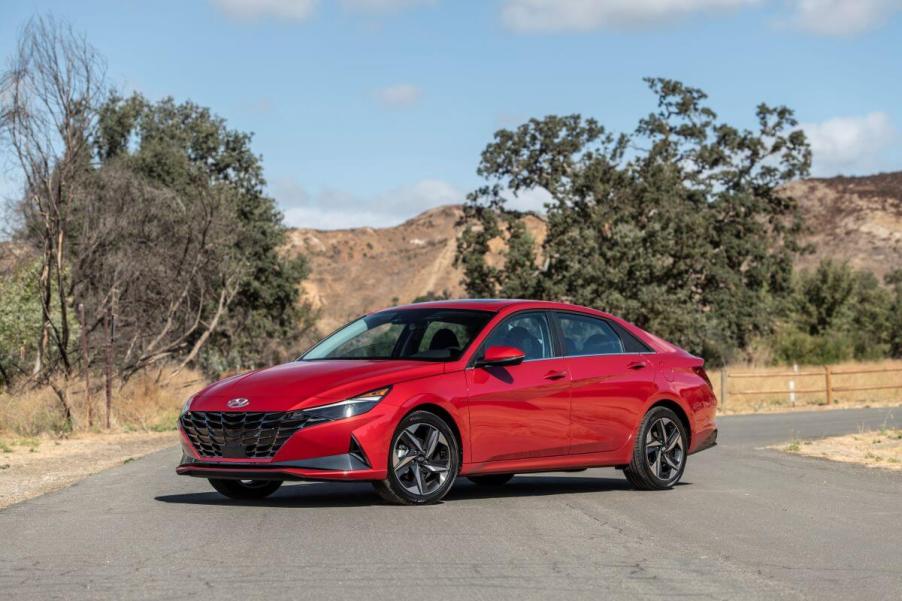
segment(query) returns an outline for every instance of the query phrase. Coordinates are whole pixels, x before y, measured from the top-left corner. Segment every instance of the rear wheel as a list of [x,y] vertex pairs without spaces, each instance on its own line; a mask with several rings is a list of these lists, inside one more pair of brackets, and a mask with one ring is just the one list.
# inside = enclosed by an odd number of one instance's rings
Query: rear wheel
[[488,474],[486,475],[470,476],[466,477],[475,484],[482,486],[501,486],[509,482],[513,478],[514,474]]
[[414,411],[400,422],[392,439],[388,464],[388,476],[385,480],[372,483],[381,497],[390,503],[414,505],[436,503],[445,496],[453,484],[459,468],[459,451],[456,437],[448,423],[437,415],[426,411]]
[[270,495],[280,488],[282,481],[276,480],[243,480],[221,479],[209,479],[210,484],[220,493],[230,498],[237,499],[261,499]]
[[641,423],[631,462],[624,470],[625,476],[634,487],[641,490],[660,490],[670,488],[679,481],[685,468],[688,443],[688,437],[681,420],[671,409],[659,406],[648,412]]

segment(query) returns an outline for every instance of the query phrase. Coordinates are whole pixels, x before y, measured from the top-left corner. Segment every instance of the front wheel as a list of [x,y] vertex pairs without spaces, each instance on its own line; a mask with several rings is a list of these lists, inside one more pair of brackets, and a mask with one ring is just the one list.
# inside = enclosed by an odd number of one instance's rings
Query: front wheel
[[451,428],[447,422],[433,413],[425,411],[415,411],[401,420],[392,439],[388,464],[388,476],[384,481],[373,482],[377,491],[384,500],[396,504],[419,505],[438,502],[448,493],[458,473],[460,456],[457,440]]
[[624,470],[624,475],[635,488],[642,490],[659,490],[671,488],[679,481],[684,471],[687,453],[688,437],[682,422],[672,410],[659,405],[647,413],[640,426],[631,462]]
[[243,480],[221,479],[209,479],[210,484],[220,493],[230,498],[243,500],[254,499],[262,499],[274,493],[282,485],[282,481],[276,480]]

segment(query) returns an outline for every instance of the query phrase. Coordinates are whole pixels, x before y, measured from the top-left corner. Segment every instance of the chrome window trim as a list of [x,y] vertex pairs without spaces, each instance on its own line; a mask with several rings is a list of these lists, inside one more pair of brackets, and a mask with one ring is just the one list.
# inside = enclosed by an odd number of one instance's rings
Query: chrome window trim
[[657,354],[656,351],[644,351],[642,352],[632,352],[610,353],[591,354],[571,355],[564,355],[560,358],[566,359],[573,358],[598,357],[618,356],[637,355],[652,355]]

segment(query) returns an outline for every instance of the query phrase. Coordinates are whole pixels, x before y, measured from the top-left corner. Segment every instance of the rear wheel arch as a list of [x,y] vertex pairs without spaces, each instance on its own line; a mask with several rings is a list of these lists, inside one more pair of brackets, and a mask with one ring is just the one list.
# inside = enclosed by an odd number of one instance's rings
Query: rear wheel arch
[[691,425],[691,422],[687,413],[679,403],[671,399],[662,399],[653,403],[646,412],[647,413],[656,407],[661,406],[671,409],[677,415],[685,429],[688,440],[687,441],[687,448],[691,448],[693,433]]

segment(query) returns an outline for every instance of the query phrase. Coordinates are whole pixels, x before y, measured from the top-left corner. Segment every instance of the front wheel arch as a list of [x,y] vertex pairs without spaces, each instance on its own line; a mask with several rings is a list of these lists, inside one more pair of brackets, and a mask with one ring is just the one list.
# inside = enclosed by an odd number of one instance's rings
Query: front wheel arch
[[419,411],[426,411],[434,414],[442,419],[448,424],[454,435],[457,443],[459,459],[459,466],[462,467],[464,462],[464,447],[462,439],[461,431],[456,419],[444,408],[436,404],[426,402],[409,408],[401,417],[398,423],[414,412]]

